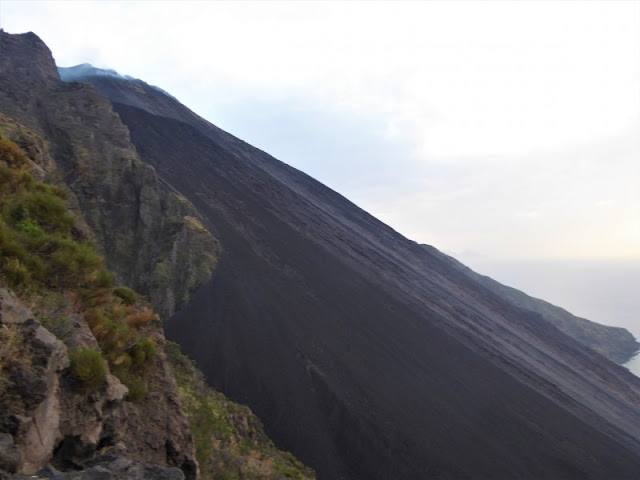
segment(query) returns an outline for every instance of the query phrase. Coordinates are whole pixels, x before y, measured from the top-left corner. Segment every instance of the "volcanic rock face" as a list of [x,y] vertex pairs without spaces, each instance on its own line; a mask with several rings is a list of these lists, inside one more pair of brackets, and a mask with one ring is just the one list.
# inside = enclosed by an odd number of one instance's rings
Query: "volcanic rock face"
[[[103,457],[108,454],[112,462],[119,458],[130,470],[136,468],[142,472],[126,478],[157,478],[144,473],[142,464],[156,464],[156,472],[168,472],[169,478],[196,479],[197,467],[193,459],[193,443],[188,431],[173,379],[168,373],[164,355],[159,355],[149,374],[151,395],[136,404],[123,401],[129,390],[114,376],[107,373],[105,388],[95,392],[86,392],[78,388],[70,377],[68,368],[70,364],[67,346],[39,322],[10,290],[0,286],[0,379],[0,471],[31,475],[52,464],[56,469],[72,471],[91,468],[100,463],[110,463]],[[70,326],[74,331],[83,327],[87,330],[68,343],[75,346],[95,346],[96,341],[84,322]],[[161,347],[163,339],[158,335],[155,340]]]
[[159,312],[167,317],[187,302],[191,293],[208,278],[215,264],[219,250],[218,242],[201,226],[197,213],[188,201],[161,185],[153,168],[140,161],[127,131],[109,102],[90,85],[64,83],[60,81],[51,53],[35,34],[11,35],[1,32],[0,37],[0,110],[49,141],[51,157],[55,160],[56,172],[49,172],[53,180],[61,181],[70,187],[77,210],[90,226],[112,269],[117,273],[119,282],[130,286],[149,297]]
[[[60,429],[60,387],[59,374],[70,365],[66,346],[50,332],[33,320],[33,316],[15,296],[12,291],[0,287],[0,325],[3,345],[0,349],[0,364],[2,368],[2,376],[0,405],[3,407],[0,416],[0,428],[3,433],[3,447],[0,454],[3,458],[12,457],[11,461],[3,461],[1,468],[14,472],[18,469],[27,473],[34,472],[47,462],[55,445],[63,438]],[[14,451],[16,455],[9,455],[5,453]]]
[[[46,280],[40,285],[29,280],[27,239],[16,237],[27,246],[22,253],[9,233],[18,227],[8,219],[19,194],[23,200],[34,192],[47,192],[50,186],[35,181],[45,179],[63,186],[66,179],[73,187],[70,203],[90,220],[95,232],[84,222],[74,220],[68,236],[48,237],[48,222],[31,224],[44,243],[34,255],[55,257],[57,245],[80,245],[70,238],[84,241],[97,237],[110,253],[130,227],[144,239],[154,233],[154,246],[146,250],[148,263],[187,258],[171,251],[176,244],[194,246],[194,239],[212,238],[209,233],[189,234],[180,218],[170,224],[176,236],[162,236],[164,226],[155,213],[196,213],[185,199],[171,198],[159,188],[153,169],[139,161],[125,129],[109,103],[89,85],[66,85],[59,80],[50,52],[34,34],[12,36],[0,31],[0,130],[2,134],[2,223],[0,243],[0,388],[0,477],[6,473],[32,475],[50,462],[56,468],[68,471],[95,466],[96,457],[111,454],[127,458],[129,478],[152,478],[151,471],[164,472],[172,478],[196,479],[198,471],[195,450],[176,386],[163,352],[164,337],[158,326],[146,328],[145,338],[159,351],[145,362],[146,395],[135,404],[124,399],[129,391],[104,365],[104,384],[94,390],[80,386],[71,360],[73,350],[91,349],[105,362],[82,310],[77,307],[81,296],[91,296],[89,280],[58,282]],[[143,262],[136,264],[113,262],[122,269],[122,277],[144,280],[153,272]],[[194,272],[208,264],[208,258],[199,258],[168,272]],[[23,268],[22,284],[5,273],[12,263]],[[3,282],[18,284],[20,298],[29,300],[30,312]],[[12,147],[27,157],[14,165],[7,153]],[[40,209],[58,208],[46,194],[41,198]],[[44,324],[66,325],[54,335]],[[204,231],[196,217],[190,217],[191,227]],[[194,286],[189,275],[181,279],[184,288]],[[112,296],[107,284],[102,284],[102,295]],[[25,218],[32,221],[30,207],[23,207]],[[136,256],[133,249],[123,249],[128,259]],[[165,285],[164,293],[180,292]],[[211,244],[208,254],[213,254],[218,244]],[[19,189],[30,184],[31,194]],[[64,290],[74,282],[77,291]],[[97,256],[85,242],[85,251]],[[61,261],[77,261],[67,255]],[[157,466],[141,467],[149,462]],[[210,267],[203,275],[209,277]]]
[[635,376],[571,339],[539,315],[514,306],[414,242],[409,241],[323,185],[199,119],[173,99],[142,85],[104,76],[85,78],[112,100],[142,159],[152,164],[161,178],[194,203],[225,247],[215,275],[168,324],[165,331],[199,362],[213,386],[252,406],[276,441],[316,468],[321,479],[520,478],[632,478],[640,465],[640,383]]
[[[132,180],[133,192],[153,191],[153,172],[142,165],[134,172],[135,155],[154,166],[160,183],[195,206],[205,226],[221,239],[224,250],[213,276],[168,323],[166,330],[199,362],[213,386],[254,408],[275,440],[317,469],[320,479],[423,479],[428,478],[517,479],[631,479],[640,471],[640,380],[564,334],[539,315],[517,308],[434,254],[397,233],[328,188],[202,120],[172,98],[140,82],[104,75],[85,77],[112,101],[117,117],[92,87],[73,83],[62,87],[42,75],[37,108],[12,93],[19,68],[10,80],[0,75],[0,109],[47,133],[54,141],[67,178],[92,224],[90,195],[103,202],[112,226],[119,232],[116,195],[108,195],[109,186],[88,182],[84,198],[78,145],[87,145],[85,125],[96,124],[95,134],[114,149],[108,161],[122,164],[120,185],[141,171],[146,181]],[[142,207],[133,227],[149,225],[161,210],[148,217]],[[14,40],[0,34],[1,54],[16,48]],[[149,265],[132,268],[125,263],[119,267],[143,276]],[[39,51],[31,36],[22,37],[30,51]],[[59,105],[61,95],[75,91],[67,106]],[[62,127],[67,119],[76,122],[70,131]],[[78,113],[84,120],[81,126],[73,117]],[[92,146],[99,160],[100,143]],[[97,235],[106,235],[108,230],[97,228]],[[154,201],[140,203],[153,209]]]

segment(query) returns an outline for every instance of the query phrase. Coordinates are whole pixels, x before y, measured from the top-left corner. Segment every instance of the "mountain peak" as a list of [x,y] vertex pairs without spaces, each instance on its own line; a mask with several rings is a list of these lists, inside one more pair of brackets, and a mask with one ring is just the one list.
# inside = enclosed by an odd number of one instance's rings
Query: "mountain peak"
[[58,67],[58,71],[62,80],[65,81],[76,81],[76,79],[81,79],[93,76],[104,76],[118,78],[125,80],[136,81],[141,81],[133,77],[126,75],[122,75],[112,69],[105,69],[96,67],[88,63],[84,63],[69,67]]
[[58,72],[61,79],[66,82],[89,82],[97,78],[119,80],[132,83],[136,86],[151,89],[175,100],[175,98],[163,89],[147,83],[137,78],[127,75],[123,75],[112,69],[105,69],[94,66],[88,63],[84,63],[69,67],[58,67]]
[[11,84],[9,89],[4,87],[0,90],[0,95],[6,95],[10,92],[15,93],[28,93],[34,89],[38,89],[59,81],[59,77],[53,57],[48,47],[33,31],[21,34],[10,34],[0,29],[0,71],[5,80],[9,79]]

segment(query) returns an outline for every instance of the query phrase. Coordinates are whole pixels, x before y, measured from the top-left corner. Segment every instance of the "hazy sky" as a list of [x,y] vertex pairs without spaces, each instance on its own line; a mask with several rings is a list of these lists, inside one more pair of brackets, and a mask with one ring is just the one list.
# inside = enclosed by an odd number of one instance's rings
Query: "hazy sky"
[[462,257],[515,258],[640,257],[640,2],[505,2],[274,2],[35,2],[0,0],[0,26],[10,33],[34,31],[47,43],[60,67],[86,62],[133,76],[163,88],[206,119],[327,184],[413,240],[426,243]]

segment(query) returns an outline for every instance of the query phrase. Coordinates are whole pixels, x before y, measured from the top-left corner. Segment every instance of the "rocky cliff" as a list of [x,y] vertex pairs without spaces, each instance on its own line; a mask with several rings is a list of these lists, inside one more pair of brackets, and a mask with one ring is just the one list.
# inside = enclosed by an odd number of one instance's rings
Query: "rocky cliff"
[[[125,401],[129,391],[115,375],[106,372],[103,386],[96,390],[85,388],[72,365],[73,351],[83,348],[95,348],[99,344],[84,322],[78,318],[70,320],[68,337],[61,341],[36,318],[9,289],[0,286],[0,365],[2,376],[0,410],[0,471],[32,475],[37,472],[74,471],[86,469],[121,458],[128,466],[143,465],[170,478],[196,478],[197,470],[192,440],[187,430],[187,420],[182,412],[174,380],[168,372],[163,355],[158,355],[147,374],[152,380],[145,398],[136,403]],[[155,335],[155,340],[161,348],[161,336]],[[129,478],[154,478],[144,474]]]
[[54,181],[61,181],[68,185],[74,197],[73,203],[94,233],[97,243],[117,277],[118,282],[130,286],[148,296],[163,316],[168,316],[185,304],[189,297],[209,276],[218,258],[220,247],[216,240],[202,225],[198,213],[184,197],[159,181],[154,169],[140,160],[128,132],[109,102],[90,85],[64,83],[60,81],[51,53],[38,37],[31,33],[15,36],[2,33],[0,37],[0,111],[32,130],[48,142],[50,153],[56,167]]
[[[11,35],[0,33],[0,478],[128,478],[197,479],[199,461],[203,466],[201,478],[267,479],[316,478],[313,472],[274,446],[251,411],[232,402],[205,386],[191,362],[174,346],[166,351],[160,317],[143,297],[122,283],[131,282],[144,291],[156,309],[166,316],[181,306],[211,273],[220,251],[219,243],[202,225],[202,218],[189,201],[157,178],[154,169],[140,160],[125,128],[109,103],[89,85],[66,86],[58,78],[50,52],[34,34]],[[95,248],[107,256],[108,269]]]
[[[169,370],[164,352],[164,336],[149,307],[129,289],[112,286],[112,276],[90,242],[90,231],[66,208],[67,189],[35,179],[54,163],[47,154],[46,143],[25,127],[2,117],[3,126],[0,141],[0,360],[0,471],[30,475],[47,467],[63,471],[87,469],[107,453],[114,458],[126,457],[131,464],[154,464],[170,478],[196,478],[198,471],[193,442],[174,379]],[[4,135],[17,135],[26,148],[22,149]]]

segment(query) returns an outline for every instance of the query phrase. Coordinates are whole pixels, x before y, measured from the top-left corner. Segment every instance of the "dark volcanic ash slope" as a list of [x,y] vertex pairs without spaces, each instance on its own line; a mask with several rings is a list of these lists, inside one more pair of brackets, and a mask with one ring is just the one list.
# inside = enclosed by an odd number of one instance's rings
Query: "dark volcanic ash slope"
[[213,277],[168,324],[166,329],[201,366],[213,386],[254,408],[275,440],[314,467],[322,479],[424,479],[428,478],[517,479],[632,479],[640,469],[640,381],[629,372],[576,342],[538,315],[515,307],[416,243],[411,242],[323,185],[200,119],[171,98],[145,84],[115,77],[87,76],[88,80],[113,102],[142,160],[153,164],[161,178],[195,204],[223,244],[223,253]]

